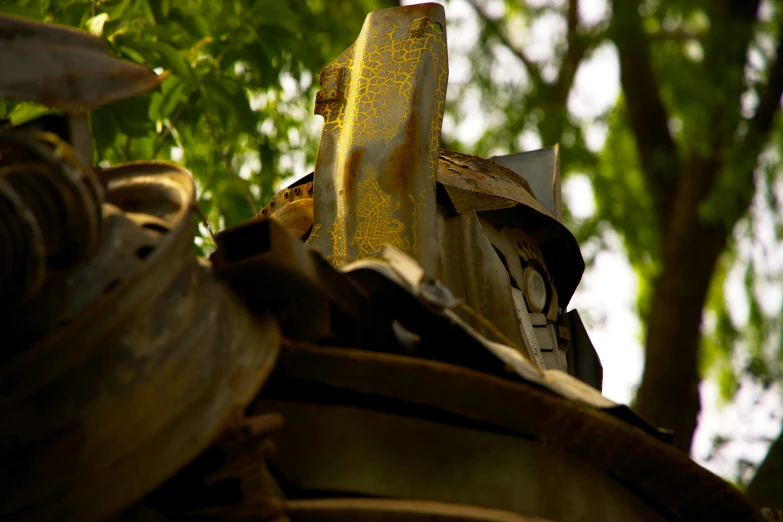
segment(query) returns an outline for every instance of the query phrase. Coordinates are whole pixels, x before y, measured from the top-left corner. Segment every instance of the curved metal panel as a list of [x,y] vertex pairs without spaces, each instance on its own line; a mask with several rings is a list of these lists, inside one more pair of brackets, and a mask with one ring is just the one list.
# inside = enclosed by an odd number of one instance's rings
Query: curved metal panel
[[516,437],[351,407],[264,400],[257,404],[257,411],[277,411],[285,417],[286,423],[276,438],[277,453],[269,460],[286,478],[305,490],[327,491],[333,494],[357,494],[374,496],[460,503],[549,518],[563,522],[664,522],[665,518],[609,477],[576,457],[532,441]]
[[391,244],[411,255],[430,273],[434,272],[438,255],[435,221],[435,189],[438,166],[438,150],[448,74],[444,8],[437,4],[421,4],[377,11],[368,15],[360,35],[355,44],[321,72],[321,88],[316,99],[316,113],[324,116],[324,126],[316,163],[314,183],[314,223],[309,242],[337,267],[361,258],[379,258],[383,245]]
[[[502,430],[543,441],[582,459],[603,472],[634,488],[651,501],[666,507],[685,520],[740,521],[763,521],[755,507],[734,487],[692,461],[685,454],[647,434],[637,427],[615,417],[622,416],[623,410],[617,407],[602,409],[577,401],[580,394],[598,392],[579,381],[569,384],[571,393],[564,398],[532,384],[513,382],[457,366],[421,359],[362,351],[301,345],[288,345],[284,350],[274,374],[303,382],[320,383],[332,389],[348,391],[363,396],[389,398],[416,405],[429,407],[475,421],[485,422]],[[546,371],[547,380],[566,375],[558,371]],[[572,387],[577,383],[583,386],[583,391]]]
[[354,520],[361,520],[367,522],[529,522],[555,522],[548,519],[520,515],[515,513],[460,504],[411,500],[355,498],[337,498],[333,499],[306,499],[289,501],[286,505],[287,514],[296,522],[320,522]]

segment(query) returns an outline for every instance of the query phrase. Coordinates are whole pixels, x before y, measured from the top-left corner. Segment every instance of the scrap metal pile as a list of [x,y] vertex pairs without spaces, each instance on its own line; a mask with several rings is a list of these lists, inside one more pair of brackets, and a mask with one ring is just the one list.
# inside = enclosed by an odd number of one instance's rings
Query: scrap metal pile
[[[445,15],[441,5],[425,4],[371,12],[356,43],[322,71],[316,109],[325,123],[314,173],[279,192],[254,220],[217,234],[217,249],[208,261],[194,257],[194,184],[189,172],[174,163],[149,161],[100,169],[89,164],[92,154],[84,110],[153,88],[163,79],[138,66],[114,60],[101,40],[59,27],[0,17],[2,75],[0,96],[29,99],[66,110],[66,114],[0,129],[0,519],[10,521],[191,520],[556,521],[763,520],[741,493],[670,446],[666,435],[600,394],[602,369],[576,310],[565,311],[585,268],[578,245],[562,221],[558,147],[488,160],[438,148],[448,74]],[[31,67],[44,59],[51,67]]]

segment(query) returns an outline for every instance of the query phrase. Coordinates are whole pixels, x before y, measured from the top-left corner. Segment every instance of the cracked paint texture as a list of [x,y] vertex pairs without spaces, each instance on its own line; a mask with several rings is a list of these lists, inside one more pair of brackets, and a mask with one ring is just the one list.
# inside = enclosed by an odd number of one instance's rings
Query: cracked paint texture
[[308,241],[337,267],[357,259],[378,258],[385,243],[397,246],[418,260],[428,273],[434,273],[438,258],[435,195],[439,140],[445,102],[448,68],[444,9],[436,3],[374,11],[367,18],[357,41],[321,72],[315,112],[323,116],[324,125],[316,163],[314,185],[314,226]]

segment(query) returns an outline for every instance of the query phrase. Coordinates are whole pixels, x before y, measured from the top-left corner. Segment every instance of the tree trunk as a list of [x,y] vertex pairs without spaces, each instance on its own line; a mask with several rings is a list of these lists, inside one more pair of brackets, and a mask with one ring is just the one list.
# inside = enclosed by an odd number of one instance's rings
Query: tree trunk
[[704,170],[716,168],[700,164],[684,175],[673,205],[673,213],[662,239],[662,269],[654,286],[647,323],[646,344],[646,362],[641,385],[636,397],[635,410],[654,425],[674,431],[675,446],[685,452],[689,452],[700,408],[698,363],[702,312],[717,261],[726,244],[728,232],[718,224],[702,222],[699,217],[699,205],[704,196],[702,181],[711,176]]

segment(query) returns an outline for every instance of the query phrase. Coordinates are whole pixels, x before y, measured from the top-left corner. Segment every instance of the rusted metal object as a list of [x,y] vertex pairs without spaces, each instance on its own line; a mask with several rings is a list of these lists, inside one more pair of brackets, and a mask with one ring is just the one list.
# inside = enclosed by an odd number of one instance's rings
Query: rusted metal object
[[[287,418],[287,427],[279,441],[278,458],[296,458],[301,472],[318,476],[322,485],[351,479],[350,474],[332,473],[324,460],[335,458],[327,452],[314,463],[294,454],[299,451],[315,452],[299,445],[316,445],[321,430],[342,429],[332,418],[318,417],[317,412],[300,410],[296,420],[283,401],[341,405],[347,408],[367,408],[396,416],[415,417],[442,424],[509,435],[535,441],[542,459],[552,452],[563,454],[563,471],[573,462],[574,470],[585,462],[664,511],[671,520],[763,520],[755,508],[732,486],[692,461],[685,455],[630,423],[627,410],[614,406],[603,409],[577,402],[577,397],[550,392],[532,383],[514,382],[461,367],[412,357],[289,343],[284,349],[274,375],[261,396],[275,403],[257,407],[259,411],[281,411]],[[376,459],[387,458],[386,465],[401,479],[409,471],[412,482],[417,475],[415,464],[409,470],[400,460],[421,441],[412,434],[397,453],[376,448]],[[467,490],[479,486],[480,479],[465,469],[466,454],[452,452],[445,458],[451,471],[458,470]],[[534,501],[522,494],[519,498],[504,495],[503,502],[530,502],[533,510],[521,513],[548,516],[534,510],[548,502],[543,496],[562,504],[565,497],[548,491]],[[437,485],[422,485],[414,498],[426,498]],[[435,441],[432,451],[452,437],[447,430]],[[539,480],[546,484],[548,467],[540,467]],[[584,488],[591,488],[590,483],[604,483],[603,479],[585,479]],[[381,486],[386,475],[380,471],[373,484]],[[297,429],[293,425],[300,420],[311,425]],[[513,468],[513,473],[524,473],[519,465]],[[364,467],[367,481],[372,473]],[[567,509],[550,504],[551,509]],[[353,440],[342,434],[342,440]]]
[[270,460],[287,482],[315,496],[322,491],[332,496],[366,496],[466,504],[565,522],[663,522],[667,519],[611,478],[578,457],[520,437],[467,427],[435,421],[403,413],[376,411],[352,405],[317,404],[286,400],[259,401],[257,408],[262,411],[279,411],[286,417],[287,427],[279,432],[277,453]]
[[320,342],[334,342],[341,345],[368,347],[382,351],[392,351],[396,343],[390,320],[357,288],[346,275],[340,273],[312,249],[306,246],[274,219],[263,218],[222,232],[217,237],[218,250],[210,257],[216,271],[244,300],[251,311],[273,310],[279,319],[284,333],[288,338]]
[[163,520],[227,522],[249,521],[247,520],[287,522],[285,499],[267,467],[267,460],[275,451],[276,446],[271,437],[284,426],[283,417],[278,413],[266,413],[240,419],[218,442],[151,495],[142,505],[148,510],[152,510]]
[[268,217],[278,222],[287,230],[299,238],[303,237],[311,231],[314,219],[313,206],[313,181],[293,185],[278,192],[257,215],[250,222],[257,221]]
[[634,415],[625,407],[620,407],[583,382],[559,370],[545,370],[529,361],[520,350],[503,343],[502,337],[495,329],[496,341],[489,340],[460,318],[457,310],[474,311],[453,297],[449,289],[426,275],[423,270],[413,259],[391,246],[386,246],[383,251],[384,261],[368,260],[354,262],[343,269],[366,294],[404,327],[419,336],[420,342],[414,352],[416,356],[455,364],[511,379],[521,379],[538,385],[569,399],[591,407],[618,410],[625,416],[626,420],[656,436],[665,436]]
[[[102,189],[92,167],[92,141],[85,111],[107,103],[139,94],[157,86],[165,78],[139,65],[113,58],[104,40],[76,30],[0,14],[0,97],[24,99],[67,111],[65,116],[47,116],[14,128],[0,127],[0,246],[4,254],[0,271],[0,295],[5,305],[29,299],[42,289],[49,276],[63,274],[95,254],[100,237]],[[59,133],[47,132],[52,125],[61,129]]]
[[80,107],[90,110],[107,103],[134,96],[154,88],[165,78],[142,66],[113,58],[104,40],[83,32],[65,27],[37,22],[0,14],[0,71],[4,71],[0,78],[0,97],[13,98],[34,101],[54,108],[75,111]]
[[[567,329],[560,317],[582,275],[584,263],[574,237],[558,219],[538,203],[524,177],[490,160],[440,149],[437,181],[440,195],[437,202],[435,230],[437,234],[438,260],[433,275],[445,283],[470,309],[457,312],[464,321],[485,336],[513,347],[541,368],[568,371],[570,336],[558,334],[558,324]],[[285,218],[280,222],[297,236],[308,239],[309,214],[287,203],[291,190],[309,183],[309,176],[280,192],[258,216],[269,215],[274,219],[277,212],[285,211]],[[583,336],[579,345],[572,348],[588,353],[576,355],[600,362],[587,336]],[[583,372],[574,368],[570,372],[599,389],[602,384],[594,372]],[[373,195],[362,191],[356,198],[371,200]],[[546,172],[529,172],[534,177],[547,177]],[[558,172],[548,174],[554,180],[560,179]],[[545,164],[554,169],[558,163],[553,161]]]
[[[505,343],[519,350],[524,350],[526,345],[513,306],[511,288],[508,283],[508,276],[492,245],[483,233],[481,223],[474,212],[453,216],[447,216],[443,213],[439,213],[438,218],[440,246],[443,252],[461,252],[465,254],[459,259],[443,256],[439,272],[439,277],[445,285],[468,303],[482,317],[477,317],[464,311],[457,311],[462,319],[487,338],[496,339],[493,329],[499,329],[509,339]],[[491,322],[489,327],[479,319],[488,317]]]
[[49,320],[47,334],[0,366],[0,480],[0,517],[4,520],[100,520],[147,494],[214,442],[258,392],[274,365],[279,349],[280,335],[276,319],[267,313],[252,317],[243,304],[212,273],[208,265],[193,258],[193,182],[188,172],[172,163],[152,162],[121,165],[103,172],[108,182],[104,207],[107,222],[98,255],[62,284],[39,293],[40,307],[3,318],[4,328],[17,329],[15,322],[31,325],[36,313]]
[[[93,258],[56,278],[52,278],[35,298],[5,309],[0,319],[8,345],[23,348],[43,339],[69,323],[108,295],[121,291],[128,280],[138,276],[146,279],[150,256],[160,248],[172,250],[182,257],[190,254],[187,247],[193,228],[186,220],[192,219],[190,207],[193,194],[193,180],[187,171],[173,164],[157,162],[131,164],[105,171],[102,176],[111,182],[103,207],[100,242]],[[175,270],[179,265],[172,262],[171,267]],[[70,216],[58,217],[67,221]]]
[[489,159],[505,167],[512,170],[527,181],[536,200],[545,208],[547,212],[559,221],[563,222],[560,170],[560,149],[558,144],[553,147],[501,156],[494,156]]
[[474,211],[497,228],[509,227],[522,229],[537,245],[551,275],[558,294],[559,306],[563,309],[570,300],[584,272],[584,262],[578,245],[572,233],[537,201],[528,183],[522,176],[490,160],[443,149],[437,180],[444,186],[457,213]]
[[[573,309],[565,314],[560,315],[558,327],[558,343],[570,346],[567,355],[569,357],[568,366],[572,374],[597,389],[601,391],[603,379],[603,368],[593,347],[577,309]],[[559,323],[565,323],[564,328]]]
[[462,504],[450,504],[439,502],[387,499],[349,498],[337,499],[310,499],[289,501],[286,505],[287,511],[294,521],[321,522],[352,520],[379,522],[428,522],[432,521],[449,522],[466,522],[470,521],[493,522],[554,522],[540,517],[523,516],[514,513]]
[[0,271],[0,309],[15,305],[17,301],[28,299],[41,290],[48,276],[54,273],[66,271],[83,262],[96,252],[100,240],[103,191],[93,169],[78,158],[70,145],[51,133],[12,131],[0,131],[0,249],[3,253]]
[[430,273],[434,273],[438,258],[435,223],[435,190],[440,132],[448,75],[444,8],[437,4],[420,4],[377,11],[368,15],[359,37],[353,45],[321,72],[321,88],[316,99],[316,112],[325,118],[315,171],[314,226],[308,242],[337,267],[357,259],[378,258],[383,244],[391,244],[411,255]]

